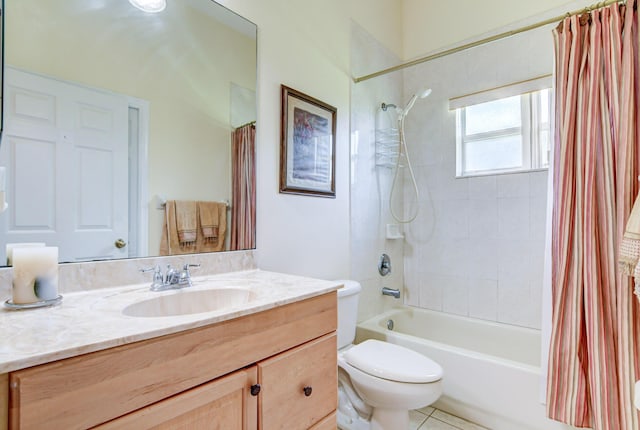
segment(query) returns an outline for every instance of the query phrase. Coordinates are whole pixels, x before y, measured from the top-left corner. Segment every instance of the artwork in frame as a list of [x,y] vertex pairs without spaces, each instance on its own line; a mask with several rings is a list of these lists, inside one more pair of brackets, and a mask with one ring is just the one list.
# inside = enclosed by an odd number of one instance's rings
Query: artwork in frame
[[281,106],[281,144],[280,167],[280,192],[307,195],[335,198],[335,162],[336,108],[314,98],[286,86],[282,85],[281,90],[282,99]]

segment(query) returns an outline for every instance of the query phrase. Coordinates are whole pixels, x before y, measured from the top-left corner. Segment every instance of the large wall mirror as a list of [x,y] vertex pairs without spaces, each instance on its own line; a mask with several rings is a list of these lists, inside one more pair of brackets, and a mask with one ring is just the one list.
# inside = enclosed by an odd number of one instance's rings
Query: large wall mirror
[[[250,248],[246,245],[230,246],[234,223],[232,212],[238,191],[232,177],[239,167],[234,153],[238,130],[252,128],[256,118],[256,26],[211,0],[169,0],[161,13],[147,13],[136,8],[127,0],[4,0],[4,128],[0,150],[0,165],[6,168],[7,211],[0,213],[0,262],[5,261],[5,243],[39,242],[59,247],[60,262],[67,262],[164,255],[160,241],[167,218],[166,201],[195,201],[227,203],[223,250]],[[221,214],[208,213],[217,228]],[[254,229],[243,217],[242,231]]]

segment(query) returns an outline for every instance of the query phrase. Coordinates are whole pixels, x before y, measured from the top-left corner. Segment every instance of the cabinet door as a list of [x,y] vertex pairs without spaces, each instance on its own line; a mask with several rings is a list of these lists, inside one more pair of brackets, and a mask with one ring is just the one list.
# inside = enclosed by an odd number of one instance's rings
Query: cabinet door
[[149,406],[96,427],[101,430],[144,430],[148,429],[161,430],[257,430],[257,397],[251,395],[251,386],[257,382],[257,372],[255,366],[248,369],[238,371]]
[[[337,346],[335,333],[322,337],[258,363],[258,376],[262,389],[259,400],[259,429],[264,430],[280,429],[293,430],[307,430],[334,412],[337,405]],[[335,429],[335,416],[332,422]],[[327,425],[319,428],[331,428]]]
[[315,424],[308,430],[336,430],[337,426],[337,418],[335,410],[334,412]]

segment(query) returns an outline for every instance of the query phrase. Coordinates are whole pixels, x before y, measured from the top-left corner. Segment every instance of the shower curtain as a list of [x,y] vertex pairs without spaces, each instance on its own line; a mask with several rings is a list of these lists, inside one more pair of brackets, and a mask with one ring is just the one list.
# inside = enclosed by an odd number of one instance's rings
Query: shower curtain
[[231,221],[230,250],[251,249],[255,248],[256,197],[255,156],[255,125],[251,123],[234,130],[232,134],[232,198]]
[[553,179],[552,252],[552,324],[547,385],[547,411],[549,417],[579,427],[590,427],[596,430],[638,430],[638,414],[633,405],[633,385],[639,377],[639,313],[630,278],[621,274],[617,264],[617,249],[638,188],[639,163],[638,138],[638,91],[637,68],[638,46],[636,0],[629,0],[626,6],[617,4],[582,15],[565,18],[554,32],[555,49],[556,115]]

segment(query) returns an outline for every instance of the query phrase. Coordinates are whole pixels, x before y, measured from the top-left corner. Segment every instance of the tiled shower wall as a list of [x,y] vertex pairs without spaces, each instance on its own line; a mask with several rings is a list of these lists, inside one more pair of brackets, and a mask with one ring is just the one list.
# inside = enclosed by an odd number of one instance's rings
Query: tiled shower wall
[[[541,29],[445,57],[404,70],[404,91],[405,99],[425,85],[434,89],[430,97],[418,101],[406,121],[406,135],[420,191],[420,216],[405,230],[406,238],[404,251],[406,304],[461,315],[540,329],[542,285],[545,243],[547,171],[462,178],[456,178],[455,112],[448,110],[448,99],[552,73],[553,49],[550,28]],[[409,188],[405,185],[405,201],[409,201]]]
[[[398,103],[402,90],[401,74],[396,73],[391,75],[351,85],[351,167],[350,171],[351,205],[351,244],[352,260],[351,277],[360,282],[363,288],[360,298],[358,320],[362,321],[379,313],[386,307],[401,303],[401,301],[381,295],[382,286],[403,289],[403,240],[385,240],[385,225],[391,221],[388,210],[388,195],[391,181],[390,169],[375,168],[375,122],[376,114],[382,102],[391,103]],[[386,49],[369,34],[356,23],[352,23],[351,62],[353,76],[361,76],[398,63],[399,59]],[[377,269],[378,260],[383,252],[391,256],[392,266],[392,273],[385,277],[380,276]]]
[[542,276],[544,259],[547,171],[438,181],[421,168],[419,175],[419,184],[434,191],[430,213],[424,215],[432,218],[420,226],[412,226],[408,235],[405,259],[405,283],[409,292],[406,304],[467,316],[536,328],[540,328],[541,314]]

